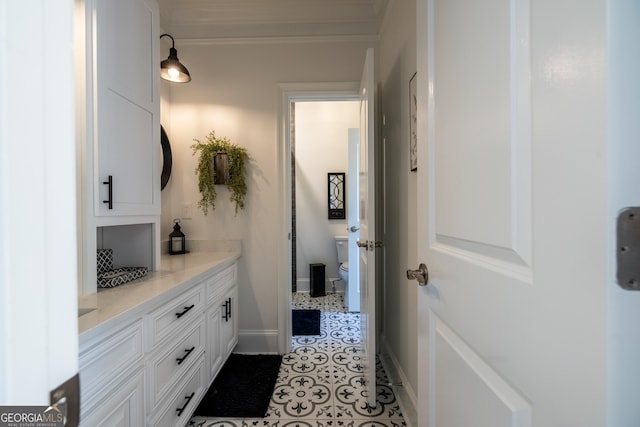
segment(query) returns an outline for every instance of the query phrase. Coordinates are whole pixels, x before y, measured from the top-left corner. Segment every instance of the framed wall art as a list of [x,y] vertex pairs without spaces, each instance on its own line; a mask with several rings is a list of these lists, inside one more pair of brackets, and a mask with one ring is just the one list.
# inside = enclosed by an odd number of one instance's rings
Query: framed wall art
[[345,172],[330,172],[328,175],[328,219],[346,219],[345,180]]

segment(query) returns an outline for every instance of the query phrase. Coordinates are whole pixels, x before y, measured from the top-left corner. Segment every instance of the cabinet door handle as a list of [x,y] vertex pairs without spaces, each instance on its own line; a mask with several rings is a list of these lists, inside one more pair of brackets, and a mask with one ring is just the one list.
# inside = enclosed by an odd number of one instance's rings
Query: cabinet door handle
[[185,355],[181,358],[176,358],[177,364],[179,365],[187,359],[187,358],[195,348],[195,346],[194,346],[189,349],[185,350]]
[[111,210],[113,209],[113,179],[112,175],[108,175],[108,177],[107,181],[102,183],[108,186],[108,196],[107,200],[104,200],[103,203],[108,204],[108,209]]
[[187,396],[185,396],[186,401],[182,408],[176,408],[177,414],[179,416],[181,416],[184,411],[189,404],[195,393],[196,392],[192,392],[191,395]]
[[228,319],[231,319],[232,315],[232,313],[231,308],[232,310],[231,298],[229,297],[227,301]]
[[194,304],[190,305],[192,306],[184,307],[184,311],[183,311],[180,313],[175,313],[175,314],[178,319],[187,313],[187,312],[193,308],[194,308]]
[[228,301],[225,301],[222,307],[224,307],[224,311],[223,318],[225,321],[226,323],[229,319],[230,314],[229,312]]

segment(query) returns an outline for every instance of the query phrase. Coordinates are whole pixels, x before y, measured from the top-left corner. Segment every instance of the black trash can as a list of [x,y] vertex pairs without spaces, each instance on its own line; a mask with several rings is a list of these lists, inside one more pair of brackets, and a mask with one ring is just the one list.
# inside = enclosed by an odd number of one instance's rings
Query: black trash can
[[314,263],[310,265],[310,293],[311,297],[318,297],[326,295],[325,290],[325,264],[321,263]]

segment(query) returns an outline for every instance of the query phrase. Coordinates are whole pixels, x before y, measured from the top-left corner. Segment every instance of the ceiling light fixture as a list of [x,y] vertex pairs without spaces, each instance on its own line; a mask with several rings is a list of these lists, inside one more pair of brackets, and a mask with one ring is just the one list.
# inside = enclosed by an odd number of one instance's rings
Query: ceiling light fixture
[[161,62],[161,69],[160,74],[161,78],[172,82],[183,83],[191,81],[190,73],[184,65],[179,62],[177,55],[177,51],[175,48],[175,42],[172,36],[168,34],[163,34],[159,37],[161,38],[166,36],[172,39],[172,46],[168,58]]

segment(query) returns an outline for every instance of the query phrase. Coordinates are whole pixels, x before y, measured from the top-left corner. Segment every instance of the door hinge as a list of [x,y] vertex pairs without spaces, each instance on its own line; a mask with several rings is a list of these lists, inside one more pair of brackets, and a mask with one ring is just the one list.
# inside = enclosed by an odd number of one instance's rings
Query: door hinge
[[79,375],[76,374],[59,386],[50,392],[50,406],[58,409],[63,415],[66,421],[64,424],[65,427],[77,427],[79,424],[80,402],[80,386]]
[[620,287],[626,290],[640,290],[640,207],[629,207],[624,209],[619,213],[617,221],[617,246],[616,250],[617,270],[617,281]]

